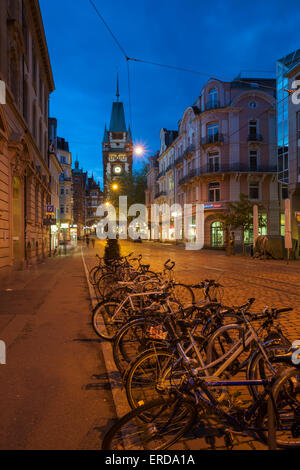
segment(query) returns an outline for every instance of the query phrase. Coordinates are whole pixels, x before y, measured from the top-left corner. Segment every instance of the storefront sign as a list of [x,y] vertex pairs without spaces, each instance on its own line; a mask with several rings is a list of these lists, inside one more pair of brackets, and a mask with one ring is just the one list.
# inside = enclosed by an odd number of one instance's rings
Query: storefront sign
[[214,209],[223,209],[223,205],[221,204],[216,203],[212,203],[210,204],[204,204],[204,208],[205,210]]

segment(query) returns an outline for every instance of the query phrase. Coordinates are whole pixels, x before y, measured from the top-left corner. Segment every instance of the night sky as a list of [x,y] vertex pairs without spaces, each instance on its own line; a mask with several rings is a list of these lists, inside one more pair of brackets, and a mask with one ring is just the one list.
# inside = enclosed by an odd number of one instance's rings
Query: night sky
[[[299,36],[300,4],[296,2],[289,3],[283,0],[261,0],[257,1],[213,0],[208,1],[194,0],[113,0],[93,0],[97,7],[125,50],[128,56],[198,70],[208,75],[203,76],[155,67],[151,65],[130,62],[132,114],[132,132],[134,141],[146,145],[149,155],[159,149],[159,132],[162,127],[178,129],[178,122],[186,107],[194,103],[199,95],[202,87],[210,76],[230,80],[242,72],[242,76],[265,76],[270,78],[275,76],[275,61],[300,47]],[[116,74],[119,73],[120,89],[120,100],[124,101],[127,124],[129,120],[129,101],[126,60],[92,7],[88,0],[40,0],[41,8],[56,87],[50,102],[50,116],[58,118],[58,135],[69,141],[74,162],[77,155],[82,166],[102,182],[102,162],[101,145],[105,121],[109,125],[111,105],[116,93]]]

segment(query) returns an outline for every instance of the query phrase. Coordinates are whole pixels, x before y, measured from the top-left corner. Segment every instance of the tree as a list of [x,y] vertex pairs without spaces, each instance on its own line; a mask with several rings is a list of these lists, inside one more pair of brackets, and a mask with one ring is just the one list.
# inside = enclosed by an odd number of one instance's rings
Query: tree
[[[119,201],[119,196],[127,196],[127,202],[129,207],[133,204],[145,204],[145,192],[147,185],[147,177],[148,165],[144,165],[140,170],[135,170],[132,174],[124,173],[120,176],[116,177],[109,181],[109,188],[107,196],[108,199],[111,203],[117,209]],[[113,185],[114,183],[118,185],[116,190],[113,189]]]
[[119,259],[120,257],[120,246],[118,240],[119,239],[113,239],[107,238],[105,247],[104,256],[105,263],[108,264],[110,260]]
[[[242,240],[243,254],[245,254],[245,250],[244,237],[245,232],[253,229],[253,206],[257,203],[251,202],[246,194],[240,194],[239,201],[233,203],[229,203],[229,212],[220,216],[221,221],[227,233],[232,229],[236,229],[240,228],[242,231]],[[265,226],[265,222],[263,218],[261,213],[259,213],[259,227]],[[259,210],[264,206],[258,205]]]

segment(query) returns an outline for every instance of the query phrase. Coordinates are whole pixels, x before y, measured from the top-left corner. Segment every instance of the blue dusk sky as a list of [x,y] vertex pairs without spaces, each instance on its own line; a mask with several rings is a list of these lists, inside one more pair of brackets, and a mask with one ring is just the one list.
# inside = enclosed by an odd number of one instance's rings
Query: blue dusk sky
[[[93,0],[95,4],[125,50],[127,56],[197,70],[207,75],[199,75],[161,68],[146,64],[130,62],[132,117],[132,132],[134,141],[145,145],[149,156],[159,148],[159,132],[161,128],[178,129],[178,122],[186,107],[194,103],[199,95],[202,87],[211,75],[230,80],[242,72],[242,76],[275,77],[275,61],[300,47],[299,34],[300,5],[297,1],[290,4],[283,0],[247,0],[243,2],[235,0],[173,0]],[[109,124],[112,103],[116,93],[116,76],[118,71],[120,86],[120,100],[124,102],[127,125],[129,121],[129,99],[126,60],[88,0],[40,0],[41,8],[56,88],[50,99],[50,116],[58,118],[58,135],[69,141],[74,162],[77,155],[82,167],[102,182],[102,157],[101,146],[105,122]],[[136,168],[141,163],[135,159]]]

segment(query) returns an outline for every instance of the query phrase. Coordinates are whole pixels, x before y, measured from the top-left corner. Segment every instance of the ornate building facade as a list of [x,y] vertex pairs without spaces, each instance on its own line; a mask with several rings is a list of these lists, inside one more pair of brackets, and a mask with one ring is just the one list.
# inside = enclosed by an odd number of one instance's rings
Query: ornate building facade
[[111,181],[116,180],[123,174],[132,172],[133,156],[133,146],[130,125],[127,129],[125,118],[124,107],[122,102],[119,102],[119,87],[117,83],[117,91],[116,95],[117,101],[113,102],[109,129],[105,124],[104,136],[102,144],[103,162],[104,194],[107,194],[109,185]]
[[[203,88],[199,97],[194,104],[186,109],[179,123],[178,136],[167,143],[165,137],[169,131],[161,130],[161,147],[159,159],[158,192],[155,202],[160,204],[173,202],[181,204],[204,204],[205,216],[205,247],[222,247],[225,243],[225,236],[219,215],[229,210],[229,203],[237,201],[241,193],[248,195],[249,199],[263,206],[266,226],[264,232],[273,235],[280,235],[280,214],[281,186],[277,179],[276,110],[276,81],[271,79],[248,79],[244,78],[226,82],[210,78]],[[191,240],[195,235],[195,225],[193,221],[184,237]],[[242,243],[242,234],[238,229],[235,234],[237,245]],[[253,233],[245,233],[245,242],[251,243]],[[172,239],[172,229],[169,234],[164,234],[164,238]]]
[[51,203],[51,183],[48,153],[48,104],[49,94],[55,89],[40,9],[38,0],[0,0],[0,79],[5,83],[6,93],[6,104],[0,105],[0,275],[5,274],[14,267],[18,268],[46,256],[49,249],[49,227],[44,224],[46,205]]

